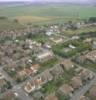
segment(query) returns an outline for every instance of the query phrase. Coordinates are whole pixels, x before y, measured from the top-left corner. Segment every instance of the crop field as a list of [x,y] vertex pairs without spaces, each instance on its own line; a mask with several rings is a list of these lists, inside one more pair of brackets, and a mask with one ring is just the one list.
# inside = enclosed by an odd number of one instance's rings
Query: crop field
[[15,6],[1,6],[0,9],[0,15],[10,16],[10,17],[14,16],[12,17],[17,16],[26,16],[24,15],[33,16],[44,16],[42,17],[46,16],[44,17],[48,16],[61,17],[78,17],[78,16],[82,18],[86,17],[95,16],[96,16],[96,7],[92,6],[88,6],[72,5],[56,4],[50,4],[46,5],[48,4],[42,5],[44,4],[38,5],[33,5],[29,4],[31,5],[17,6],[13,5]]
[[[7,5],[0,5],[0,16],[4,16],[8,17],[11,20],[17,19],[20,23],[21,24],[30,24],[28,23],[37,24],[44,24],[48,23],[46,24],[55,23],[63,23],[69,21],[69,20],[76,21],[87,18],[96,16],[96,7],[94,6],[86,6],[76,5],[60,4],[33,4],[35,5],[31,4],[20,5],[16,4],[7,4],[9,5],[5,4]],[[9,27],[12,26],[13,28],[13,25],[17,25],[16,23],[14,24],[10,22],[7,22],[10,24],[8,25]],[[1,24],[6,22],[0,21],[0,29],[4,26]]]
[[76,18],[87,18],[91,16],[94,17],[92,16],[96,16],[96,7],[92,6],[87,6],[75,5],[55,4],[43,4],[33,5],[33,4],[18,6],[17,4],[17,7],[14,3],[14,5],[8,6],[4,5],[6,6],[0,6],[0,15],[5,16],[7,16],[12,18],[16,17],[14,18],[18,17],[16,18],[21,20],[19,21],[22,22],[24,18],[24,22],[27,22],[28,19],[28,21],[31,20],[31,22],[35,22],[35,21],[37,22],[44,21],[42,22],[46,21],[48,21],[46,22],[54,20],[57,21],[63,20],[65,21],[69,19],[69,20],[72,19],[72,20]]
[[6,19],[2,20],[0,18],[0,31],[13,29],[19,29],[24,28],[24,26],[11,20],[6,20],[8,19],[4,20]]

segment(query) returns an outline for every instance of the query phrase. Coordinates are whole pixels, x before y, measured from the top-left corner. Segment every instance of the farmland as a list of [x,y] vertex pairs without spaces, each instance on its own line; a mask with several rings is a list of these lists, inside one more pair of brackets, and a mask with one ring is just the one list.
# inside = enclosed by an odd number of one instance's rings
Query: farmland
[[[21,4],[23,5],[12,3],[14,4],[5,4],[1,5],[0,3],[0,14],[1,16],[5,16],[8,17],[9,20],[0,20],[0,30],[7,29],[11,29],[9,28],[13,29],[22,28],[22,25],[19,24],[27,25],[25,24],[33,24],[37,25],[38,23],[38,25],[45,24],[62,23],[66,22],[71,21],[75,22],[80,20],[82,19],[86,19],[92,16],[93,17],[95,17],[96,15],[96,7],[92,6],[77,5],[63,4],[33,4],[35,5],[31,4]],[[18,23],[14,23],[13,20],[16,19],[20,22]],[[70,31],[67,32],[70,33]]]
[[26,23],[31,21],[32,22],[36,22],[43,23],[41,22],[45,23],[45,22],[49,23],[50,21],[53,22],[51,21],[56,22],[63,22],[61,21],[65,22],[63,21],[74,20],[78,19],[87,18],[91,16],[89,15],[94,16],[96,16],[96,7],[90,6],[73,5],[61,4],[41,4],[35,5],[31,4],[27,5],[17,6],[15,4],[13,5],[8,5],[10,6],[3,5],[5,6],[0,6],[0,15],[7,16],[11,18],[16,18],[22,22]]
[[24,28],[24,26],[20,24],[15,22],[12,20],[5,19],[1,20],[0,18],[0,31],[13,29],[19,29]]

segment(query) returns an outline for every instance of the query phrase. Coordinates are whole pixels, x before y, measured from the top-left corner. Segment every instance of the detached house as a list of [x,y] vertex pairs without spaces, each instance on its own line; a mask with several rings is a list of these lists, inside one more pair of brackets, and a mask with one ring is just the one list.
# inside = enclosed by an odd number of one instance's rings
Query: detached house
[[19,100],[19,95],[13,91],[9,91],[5,92],[1,97],[0,100]]
[[87,69],[83,69],[78,75],[82,80],[84,82],[88,81],[89,80],[93,79],[94,75],[91,71]]
[[38,64],[34,64],[29,68],[31,69],[33,73],[37,73],[40,67]]
[[55,94],[51,94],[46,97],[45,98],[44,100],[58,100],[58,99]]
[[83,84],[81,78],[76,76],[77,77],[73,77],[71,80],[71,84],[74,89],[78,89],[83,86]]
[[93,41],[92,48],[95,49],[96,49],[96,41]]
[[23,70],[19,72],[18,73],[16,76],[16,81],[20,82],[18,81],[24,81],[27,77],[28,75],[25,70]]
[[53,57],[53,53],[51,51],[45,50],[44,51],[38,54],[37,53],[36,60],[39,62],[43,62],[48,60],[52,58]]
[[48,82],[53,80],[53,76],[50,74],[48,70],[45,71],[32,79],[32,81],[28,82],[24,85],[24,90],[28,93],[30,93],[36,90],[39,90],[42,86]]
[[51,37],[50,40],[55,44],[63,43],[63,38],[59,37]]
[[92,87],[89,91],[89,96],[90,100],[96,100],[96,85],[92,86]]
[[41,78],[43,84],[47,83],[48,82],[53,80],[53,77],[49,71],[50,70],[47,70],[43,72],[38,76]]
[[64,84],[64,85],[60,87],[58,92],[63,95],[71,97],[73,93],[74,89],[69,85],[68,84]]
[[42,86],[42,82],[41,78],[37,77],[35,78],[34,78],[29,82],[27,82],[24,86],[24,90],[28,93],[30,93],[36,90],[39,90]]
[[92,51],[85,55],[87,57],[85,58],[93,62],[94,64],[96,61],[96,50]]
[[59,65],[54,66],[56,67],[51,68],[50,72],[53,76],[53,77],[57,78],[61,76],[62,74],[63,76],[64,71],[63,67]]
[[35,82],[31,83],[33,82],[27,82],[24,87],[24,90],[28,93],[30,93],[35,90],[35,85],[33,83]]
[[79,98],[81,99],[79,100],[91,100],[87,97],[85,96],[83,96]]
[[74,63],[70,60],[66,60],[65,58],[65,60],[61,62],[61,66],[66,70],[68,71],[69,70],[74,68],[75,67]]

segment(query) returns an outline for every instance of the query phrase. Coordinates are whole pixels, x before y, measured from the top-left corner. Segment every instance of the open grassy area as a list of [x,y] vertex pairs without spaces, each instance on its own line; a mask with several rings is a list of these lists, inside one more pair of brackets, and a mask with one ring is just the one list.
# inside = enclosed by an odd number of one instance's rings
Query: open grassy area
[[45,62],[40,65],[41,67],[40,71],[42,71],[46,69],[54,67],[54,65],[58,63],[60,61],[55,57],[53,57],[53,58]]
[[1,20],[0,18],[0,31],[5,30],[15,29],[19,29],[24,28],[24,26],[20,24],[15,22],[12,20],[5,19]]
[[[58,45],[55,45],[53,48],[53,52],[58,55],[62,57],[66,57],[65,58],[67,57],[68,58],[73,56],[77,54],[90,49],[91,47],[92,46],[88,43],[81,42],[83,41],[81,40],[74,40],[72,41],[68,41]],[[74,46],[76,48],[73,49],[69,47],[70,44]],[[66,50],[67,48],[67,52]]]
[[96,26],[92,26],[88,27],[83,27],[79,29],[75,30],[70,30],[72,29],[67,30],[63,33],[61,34],[65,34],[71,36],[75,34],[77,35],[78,34],[90,32],[95,32],[96,30]]

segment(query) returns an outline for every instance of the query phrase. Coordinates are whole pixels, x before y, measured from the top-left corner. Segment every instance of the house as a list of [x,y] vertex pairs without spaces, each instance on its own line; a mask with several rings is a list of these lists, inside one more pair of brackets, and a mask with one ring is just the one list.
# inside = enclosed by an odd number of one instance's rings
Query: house
[[94,50],[85,55],[87,57],[85,58],[92,62],[95,63],[96,61],[96,50]]
[[36,90],[38,90],[42,87],[43,83],[42,79],[40,79],[42,78],[37,76],[34,78],[34,82]]
[[84,64],[86,61],[86,57],[83,55],[79,56],[78,55],[75,59],[76,62],[80,64]]
[[46,49],[51,49],[52,47],[50,43],[44,43],[43,47]]
[[90,99],[91,100],[96,100],[96,85],[92,86],[92,87],[89,91],[89,95],[88,95]]
[[19,71],[16,76],[16,80],[17,82],[22,81],[24,81],[27,77],[28,75],[25,70],[21,70],[23,71]]
[[66,96],[70,96],[71,97],[74,91],[74,90],[70,85],[66,84],[65,84],[59,88],[58,92],[61,94]]
[[33,73],[37,73],[40,67],[39,64],[31,64],[33,65],[29,68],[31,69]]
[[54,76],[53,77],[57,78],[61,76],[62,74],[63,76],[64,71],[63,67],[59,65],[56,65],[56,66],[50,69],[50,73]]
[[49,71],[50,70],[46,70],[39,75],[39,76],[41,79],[43,84],[47,83],[48,82],[53,80],[53,77]]
[[77,36],[74,36],[73,35],[72,40],[77,40],[81,37]]
[[31,82],[27,82],[24,86],[24,90],[28,93],[30,93],[35,90],[35,85],[33,81]]
[[30,93],[36,90],[39,90],[42,86],[43,85],[47,83],[48,82],[53,80],[53,76],[49,73],[49,70],[47,70],[38,75],[34,77],[33,77],[31,81],[26,83],[24,86],[24,90],[28,93]]
[[32,80],[27,82],[24,86],[24,90],[28,93],[30,93],[36,90],[39,90],[42,86],[42,81],[40,77],[34,77]]
[[50,40],[55,44],[63,43],[63,38],[59,37],[51,37]]
[[83,84],[81,78],[77,76],[76,76],[72,78],[70,84],[71,82],[71,84],[74,89],[78,89],[83,86]]
[[80,22],[77,23],[76,22],[74,26],[78,29],[80,29],[82,26]]
[[44,94],[42,92],[38,91],[36,92],[32,95],[34,99],[35,100],[44,100]]
[[93,41],[92,48],[95,49],[96,49],[96,41]]
[[81,67],[77,67],[75,70],[76,74],[78,74],[84,69]]
[[86,38],[83,42],[87,43],[85,42],[90,43],[92,42],[92,38]]
[[37,53],[36,60],[39,62],[43,62],[48,60],[52,58],[53,56],[53,52],[52,51],[44,50],[44,51],[38,54]]
[[85,96],[83,96],[79,98],[81,99],[79,100],[91,100],[87,97]]
[[62,61],[60,65],[66,70],[68,71],[69,70],[74,68],[75,67],[74,63],[70,60],[68,59],[64,59],[66,60]]
[[51,31],[47,31],[45,34],[48,36],[50,36],[54,34],[54,32],[50,30]]
[[0,100],[15,100],[19,99],[19,97],[18,93],[17,93],[13,91],[9,91],[5,92],[1,97]]
[[58,100],[58,99],[54,93],[52,94],[51,94],[44,98],[46,99],[43,100]]
[[87,69],[83,69],[78,75],[83,81],[84,82],[85,82],[94,78],[94,74],[89,70]]

